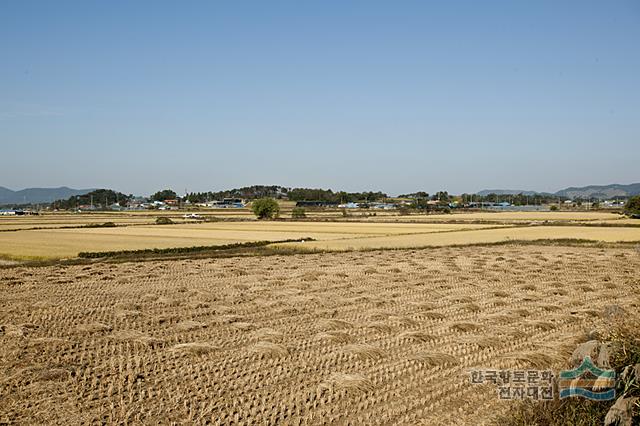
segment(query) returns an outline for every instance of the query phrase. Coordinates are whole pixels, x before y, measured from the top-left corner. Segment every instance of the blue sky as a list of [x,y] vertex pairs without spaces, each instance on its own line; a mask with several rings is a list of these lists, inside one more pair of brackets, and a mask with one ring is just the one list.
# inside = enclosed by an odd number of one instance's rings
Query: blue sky
[[0,185],[15,189],[36,186],[106,187],[143,195],[165,187],[193,191],[215,190],[254,184],[273,184],[353,190],[381,190],[393,194],[420,190],[459,193],[491,188],[555,190],[568,186],[640,182],[640,1],[432,2],[425,1],[215,2],[24,1],[0,2]]

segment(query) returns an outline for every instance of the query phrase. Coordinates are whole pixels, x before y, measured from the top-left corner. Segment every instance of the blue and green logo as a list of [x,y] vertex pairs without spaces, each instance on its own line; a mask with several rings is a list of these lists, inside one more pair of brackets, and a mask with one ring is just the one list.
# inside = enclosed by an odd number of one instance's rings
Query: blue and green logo
[[578,367],[574,369],[561,371],[559,377],[558,385],[561,399],[567,397],[578,396],[597,401],[611,400],[615,398],[615,370],[603,370],[594,365],[590,357],[586,356]]

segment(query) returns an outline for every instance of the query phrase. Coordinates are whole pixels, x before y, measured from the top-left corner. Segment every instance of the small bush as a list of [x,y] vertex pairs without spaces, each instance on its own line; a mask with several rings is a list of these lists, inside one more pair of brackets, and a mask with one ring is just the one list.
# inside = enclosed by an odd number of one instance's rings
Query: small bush
[[170,218],[166,217],[158,217],[156,220],[156,224],[159,225],[169,225],[174,223]]
[[306,216],[306,212],[304,208],[300,207],[297,207],[292,210],[292,218],[294,219],[305,218]]
[[258,219],[271,219],[278,216],[279,210],[279,206],[276,200],[269,198],[264,198],[256,200],[252,203],[252,212],[256,215]]
[[559,209],[557,205],[553,205],[550,207],[550,211],[558,211]]
[[98,224],[100,223],[88,224],[84,226],[87,228],[107,228],[116,227],[116,224],[113,222],[104,222],[106,223]]
[[398,209],[398,211],[399,215],[404,216],[406,216],[410,214],[409,209],[407,206],[400,206]]

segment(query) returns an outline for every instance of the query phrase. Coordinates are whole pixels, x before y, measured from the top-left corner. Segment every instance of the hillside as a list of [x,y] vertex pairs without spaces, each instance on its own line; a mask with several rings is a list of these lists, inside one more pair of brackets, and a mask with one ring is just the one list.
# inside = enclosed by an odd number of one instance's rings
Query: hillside
[[582,187],[570,187],[556,192],[556,195],[563,196],[570,198],[589,198],[587,197],[600,198],[627,197],[629,196],[640,195],[640,183],[636,183],[632,184],[624,185],[619,184],[603,185],[594,185]]
[[579,198],[600,198],[605,199],[617,197],[627,197],[636,195],[640,195],[640,182],[626,185],[621,184],[599,185],[593,185],[581,187],[571,187],[560,190],[552,194],[543,192],[500,189],[491,189],[479,191],[477,194],[483,196],[491,194],[504,195],[511,195],[520,194],[532,196],[537,194],[548,195],[553,195],[561,197],[565,197],[570,199]]

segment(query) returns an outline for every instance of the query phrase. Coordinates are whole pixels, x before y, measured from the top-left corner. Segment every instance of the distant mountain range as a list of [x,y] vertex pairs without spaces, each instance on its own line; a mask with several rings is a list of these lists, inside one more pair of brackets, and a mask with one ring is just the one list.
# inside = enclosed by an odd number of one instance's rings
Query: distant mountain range
[[498,189],[490,190],[482,190],[476,194],[484,196],[492,193],[500,195],[513,195],[522,193],[524,195],[533,195],[537,194],[546,195],[553,195],[561,197],[566,197],[571,199],[578,198],[597,198],[606,199],[618,197],[626,197],[640,195],[640,182],[626,185],[619,184],[601,185],[593,185],[581,187],[571,187],[560,190],[554,193],[539,192],[533,191],[509,190],[502,190]]
[[82,195],[94,190],[92,189],[74,189],[66,187],[52,188],[29,188],[17,191],[14,191],[0,186],[0,205],[6,204],[49,203],[56,200],[67,199],[70,197],[78,195]]

